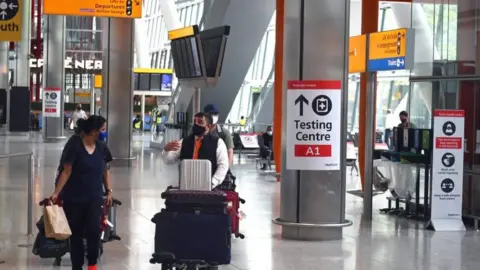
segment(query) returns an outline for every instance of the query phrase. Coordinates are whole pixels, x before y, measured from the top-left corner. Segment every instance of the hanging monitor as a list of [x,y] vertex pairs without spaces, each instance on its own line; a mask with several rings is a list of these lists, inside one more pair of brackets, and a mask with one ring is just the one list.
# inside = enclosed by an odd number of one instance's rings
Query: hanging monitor
[[227,38],[230,32],[230,26],[224,26],[199,32],[197,25],[169,31],[168,35],[171,42],[171,52],[174,64],[175,73],[181,84],[187,87],[198,88],[213,87],[216,83],[221,73],[222,66],[226,43]]

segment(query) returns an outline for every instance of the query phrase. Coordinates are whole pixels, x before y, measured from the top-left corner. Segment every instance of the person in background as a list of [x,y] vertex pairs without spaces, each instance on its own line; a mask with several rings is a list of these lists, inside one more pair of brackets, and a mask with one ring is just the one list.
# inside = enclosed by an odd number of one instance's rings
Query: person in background
[[[82,109],[82,105],[77,103],[76,110],[73,112],[72,113],[70,125],[71,129],[75,129],[77,126],[77,121],[80,119],[87,119],[87,115],[85,111],[83,110]],[[72,126],[73,123],[73,128]]]
[[409,114],[405,111],[403,111],[399,113],[399,117],[401,122],[398,126],[398,127],[403,128],[416,128],[416,126],[412,123],[409,120]]
[[39,130],[39,120],[36,114],[32,111],[30,111],[30,122],[31,130],[35,131]]
[[245,126],[246,124],[246,120],[244,116],[241,116],[239,122],[239,123],[241,126]]
[[[265,133],[263,133],[261,142],[260,143],[260,157],[263,159],[267,159],[273,156],[273,131],[272,126],[268,126]],[[267,169],[267,164],[263,164],[262,168],[260,169],[265,170]]]
[[136,131],[141,133],[143,130],[143,123],[141,115],[138,114],[134,120],[133,121],[133,129]]
[[113,159],[107,145],[97,140],[106,124],[105,118],[93,115],[86,120],[79,122],[77,128],[81,135],[71,136],[76,138],[71,143],[66,145],[62,155],[61,170],[55,190],[50,199],[55,202],[60,198],[63,202],[63,206],[72,234],[70,238],[70,250],[72,265],[72,270],[78,270],[83,269],[85,255],[84,236],[87,240],[87,250],[88,270],[97,270],[97,262],[99,254],[100,236],[100,222],[102,215],[104,201],[103,197],[106,192],[107,202],[111,206],[112,198],[112,191],[110,187],[110,175],[107,163]]
[[204,107],[204,113],[207,113],[211,115],[212,119],[212,125],[210,129],[210,134],[217,136],[223,140],[226,145],[228,153],[229,164],[233,164],[233,151],[234,145],[232,135],[228,130],[222,126],[218,124],[219,115],[219,111],[215,105],[213,104],[209,104]]
[[385,121],[384,141],[387,145],[390,150],[392,146],[392,144],[393,128],[397,126],[399,121],[397,119],[394,115],[391,109],[388,109]]
[[162,158],[166,164],[173,164],[179,160],[190,159],[205,159],[211,161],[212,171],[212,189],[224,181],[229,169],[228,151],[224,141],[218,137],[210,134],[210,130],[213,122],[212,117],[208,114],[201,112],[194,115],[194,125],[192,129],[192,134],[182,140],[169,142],[165,147],[162,153]]

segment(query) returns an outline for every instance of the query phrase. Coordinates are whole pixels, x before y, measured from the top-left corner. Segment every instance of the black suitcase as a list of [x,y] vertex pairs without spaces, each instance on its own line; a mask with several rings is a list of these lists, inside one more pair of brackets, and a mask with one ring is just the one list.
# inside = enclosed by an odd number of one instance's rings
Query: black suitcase
[[[181,212],[169,212],[164,209],[151,220],[156,224],[155,243],[155,252],[154,256],[171,255],[174,261],[178,263],[186,262],[199,261],[205,262],[208,265],[212,266],[229,264],[231,259],[231,217],[225,213],[215,214],[199,212],[195,213]],[[153,263],[165,263],[167,262],[157,261]]]
[[171,212],[194,213],[198,212],[215,214],[216,213],[222,214],[223,213],[227,213],[227,205],[228,201],[225,193],[220,191],[200,191],[178,190],[169,187],[167,190],[160,195],[165,201],[166,211]]

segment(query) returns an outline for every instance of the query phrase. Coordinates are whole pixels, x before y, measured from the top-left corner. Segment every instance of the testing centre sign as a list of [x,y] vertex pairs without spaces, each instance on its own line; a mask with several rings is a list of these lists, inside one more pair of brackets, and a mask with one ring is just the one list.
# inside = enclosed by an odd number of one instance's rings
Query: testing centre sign
[[378,71],[401,70],[413,69],[414,39],[414,34],[412,29],[403,28],[394,30],[374,33],[370,33],[368,40],[368,60],[367,67],[370,72]]
[[59,88],[46,88],[43,92],[44,97],[43,102],[43,116],[46,117],[61,117],[61,111],[60,113],[61,107],[60,101],[61,89]]
[[462,110],[434,110],[434,125],[433,132],[434,142],[432,166],[432,183],[431,206],[431,220],[429,225],[436,231],[461,231],[465,230],[462,218],[463,173],[464,163],[464,122],[465,112]]
[[287,136],[286,167],[290,170],[340,170],[341,126],[341,81],[288,81],[287,103]]
[[85,16],[106,17],[129,18],[142,18],[142,8],[143,0],[43,0],[44,6],[44,14],[49,15]]
[[0,0],[0,41],[21,41],[22,22],[22,18],[21,5],[23,4],[22,0]]

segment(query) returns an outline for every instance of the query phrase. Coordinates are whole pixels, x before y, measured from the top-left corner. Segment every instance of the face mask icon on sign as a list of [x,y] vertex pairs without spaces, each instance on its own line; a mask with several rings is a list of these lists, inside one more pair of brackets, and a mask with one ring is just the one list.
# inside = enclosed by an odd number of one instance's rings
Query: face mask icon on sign
[[446,130],[447,133],[453,133],[453,130],[451,125],[449,124],[448,123]]

